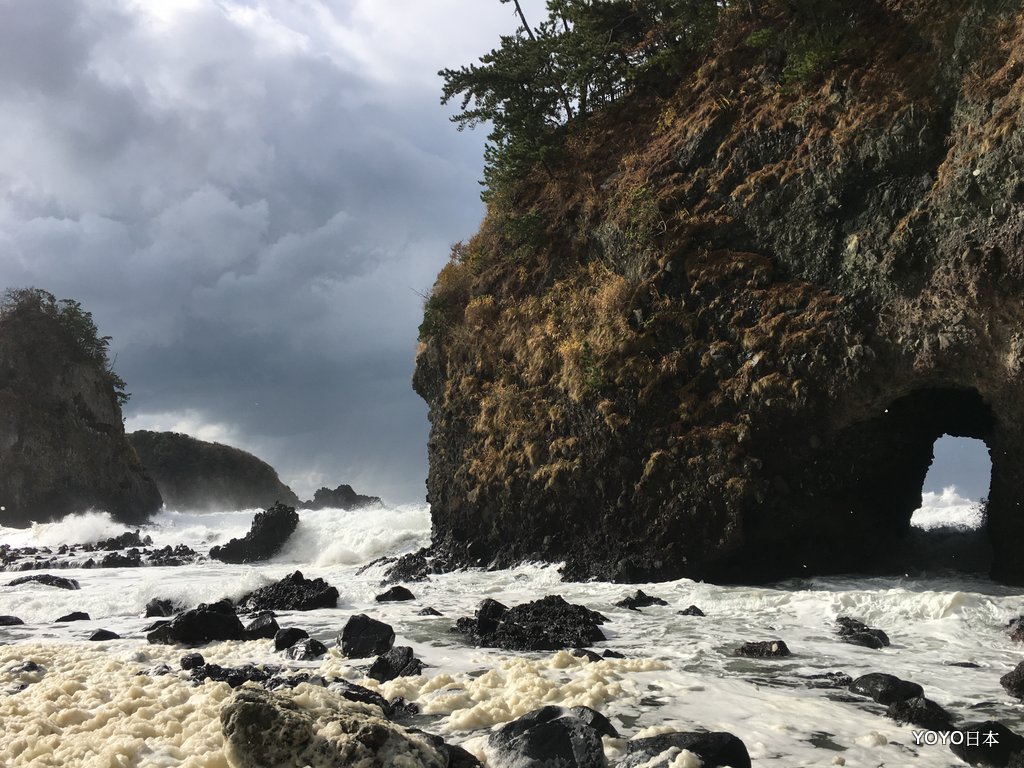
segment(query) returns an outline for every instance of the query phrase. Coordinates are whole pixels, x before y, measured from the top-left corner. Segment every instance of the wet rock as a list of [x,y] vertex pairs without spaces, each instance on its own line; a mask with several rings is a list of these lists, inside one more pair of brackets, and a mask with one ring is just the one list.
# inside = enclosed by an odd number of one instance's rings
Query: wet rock
[[246,688],[236,692],[230,702],[222,709],[220,717],[226,756],[231,764],[241,766],[270,765],[293,766],[358,766],[365,768],[447,768],[447,756],[436,749],[427,739],[404,728],[337,699],[331,705],[315,709],[302,708],[295,704],[289,695],[256,688]]
[[411,647],[403,646],[396,646],[376,659],[370,668],[367,676],[380,682],[386,682],[400,677],[420,675],[424,667],[423,662],[415,657]]
[[547,768],[603,768],[607,765],[600,736],[596,730],[568,709],[556,706],[544,706],[508,723],[490,734],[487,741],[488,763],[492,768],[533,768],[538,765]]
[[484,599],[473,618],[463,617],[456,622],[455,630],[467,635],[479,645],[519,651],[550,650],[584,647],[606,639],[598,626],[606,620],[603,616],[582,606],[568,603],[559,596],[555,595],[508,609],[491,599]]
[[142,567],[141,554],[138,550],[130,550],[126,553],[114,552],[110,552],[103,557],[99,563],[99,567],[104,568],[117,568],[138,567]]
[[809,675],[805,678],[810,681],[810,687],[817,688],[848,689],[853,682],[853,678],[842,672],[830,672],[826,673]]
[[691,605],[685,609],[679,611],[678,614],[682,615],[700,617],[704,617],[705,613],[701,609],[695,605]]
[[620,659],[625,658],[625,655],[621,653],[611,649],[607,649],[602,653],[603,658],[607,658]]
[[152,545],[152,539],[148,535],[144,537],[140,536],[139,530],[133,531],[126,531],[118,536],[107,539],[101,540],[93,544],[88,544],[82,545],[83,551],[96,551],[119,550],[127,549],[132,547],[139,548]]
[[571,654],[575,657],[587,659],[590,662],[595,662],[603,660],[603,657],[591,650],[583,648],[576,648],[571,650]]
[[179,608],[168,599],[153,598],[145,605],[145,618],[158,617],[168,617],[173,615]]
[[428,606],[418,611],[416,615],[427,616],[442,616],[443,614],[432,607]]
[[259,589],[244,598],[240,603],[240,610],[254,612],[266,610],[301,611],[336,607],[339,594],[336,588],[328,584],[322,578],[306,579],[298,570],[274,584]]
[[231,540],[222,546],[214,546],[210,551],[210,557],[228,563],[244,563],[265,561],[280,551],[299,523],[299,516],[293,507],[278,503],[255,515],[249,531],[244,538]]
[[839,617],[836,621],[837,633],[845,643],[876,649],[890,646],[890,640],[884,631],[869,627],[858,620],[847,617]]
[[422,736],[436,749],[447,756],[447,768],[480,768],[481,764],[477,758],[460,746],[447,744],[441,737],[421,731],[411,727],[409,730]]
[[245,634],[247,639],[268,639],[275,638],[280,628],[273,613],[268,611],[257,616],[249,623],[245,627]]
[[413,593],[403,586],[397,585],[392,587],[385,592],[375,597],[376,602],[390,602],[407,601],[415,599]]
[[[1020,758],[1024,748],[1024,738],[996,720],[966,724],[957,730],[965,734],[962,745],[951,744],[950,749],[957,757],[973,766],[1001,767],[1022,764]],[[974,737],[968,738],[967,734],[978,734]]]
[[19,577],[7,583],[7,586],[15,586],[27,583],[34,582],[53,587],[69,590],[76,590],[80,589],[79,581],[49,574],[33,574],[28,576]]
[[406,582],[417,582],[429,579],[429,574],[439,572],[440,568],[434,561],[436,559],[429,555],[428,550],[424,548],[414,553],[409,553],[400,557],[394,565],[387,570],[383,579],[384,583]]
[[1021,662],[1011,671],[1007,673],[1000,678],[1000,682],[1002,686],[1010,695],[1020,699],[1024,699],[1024,662]]
[[353,616],[348,620],[338,641],[344,655],[349,658],[365,658],[385,653],[393,647],[395,634],[391,626],[385,623],[371,618],[362,613]]
[[866,696],[883,705],[888,705],[898,701],[902,701],[923,696],[923,689],[919,684],[908,681],[902,680],[892,675],[883,673],[869,673],[854,680],[849,689],[851,692]]
[[279,629],[274,636],[274,645],[276,651],[281,651],[290,647],[300,640],[305,639],[309,637],[308,633],[303,629],[291,627],[293,628],[287,628]]
[[112,631],[105,629],[98,629],[89,636],[88,641],[104,641],[121,639],[120,635],[117,634]]
[[783,640],[773,640],[771,641],[761,641],[744,643],[741,647],[735,650],[735,655],[753,658],[776,658],[787,657],[792,654]]
[[647,738],[635,739],[627,742],[627,755],[617,763],[616,768],[674,768],[680,753],[685,750],[699,757],[701,768],[751,768],[751,761],[744,743],[733,734],[722,732],[676,732]]
[[232,688],[236,688],[248,682],[263,684],[279,671],[276,667],[269,669],[248,664],[237,667],[224,667],[214,664],[205,664],[205,665],[193,668],[190,677],[193,682],[199,684],[207,679],[226,683]]
[[180,662],[181,669],[186,670],[191,670],[205,665],[205,659],[200,653],[190,653],[181,657]]
[[147,556],[147,561],[150,565],[174,567],[198,561],[200,557],[196,551],[183,544],[178,544],[172,548],[170,545],[149,552]]
[[664,606],[668,604],[667,601],[657,597],[649,595],[638,589],[636,593],[623,599],[614,604],[618,607],[623,607],[632,610],[636,610],[654,605]]
[[89,614],[85,612],[75,611],[60,617],[54,620],[57,623],[72,622],[77,621],[90,620]]
[[620,738],[619,734],[608,718],[598,711],[583,705],[569,708],[570,712],[586,724],[600,736],[607,736],[613,738]]
[[347,510],[375,504],[381,504],[380,497],[362,495],[357,493],[349,485],[343,484],[332,490],[323,486],[315,492],[313,499],[302,503],[301,508],[306,509],[317,510],[326,508]]
[[937,731],[949,730],[952,724],[953,717],[943,708],[933,701],[922,696],[893,702],[888,707],[885,715],[902,725],[907,724],[915,725],[928,730]]
[[172,674],[174,670],[166,663],[160,663],[155,665],[143,673],[141,673],[151,677],[157,677]]
[[178,615],[171,621],[156,628],[147,635],[148,642],[154,644],[176,644],[199,645],[218,640],[240,640],[245,638],[244,629],[236,614],[201,606]]
[[301,661],[314,660],[327,653],[328,649],[324,644],[315,639],[309,638],[296,642],[285,650],[285,656],[291,659]]
[[9,626],[22,625],[25,623],[21,619],[15,616],[9,615],[0,615],[0,626]]

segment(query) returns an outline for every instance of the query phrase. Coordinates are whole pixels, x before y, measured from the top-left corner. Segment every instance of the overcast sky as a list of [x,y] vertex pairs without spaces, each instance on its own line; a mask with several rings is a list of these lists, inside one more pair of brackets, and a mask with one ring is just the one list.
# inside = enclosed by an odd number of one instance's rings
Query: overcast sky
[[36,286],[82,302],[112,341],[117,370],[128,383],[127,428],[174,429],[246,448],[272,463],[300,495],[343,482],[398,502],[423,498],[426,467],[427,409],[410,386],[422,301],[453,242],[473,234],[483,213],[479,197],[484,133],[458,133],[439,104],[439,68],[471,62],[517,26],[512,6],[485,0],[3,0],[0,14],[0,286]]
[[[125,411],[128,429],[176,430],[242,447],[269,461],[300,496],[344,482],[392,501],[422,500],[426,470],[427,409],[409,385],[423,300],[453,243],[474,233],[483,212],[479,197],[484,131],[458,133],[439,104],[439,68],[471,62],[518,26],[511,5],[482,0],[0,0],[0,287],[37,286],[83,303],[112,342],[117,368],[133,396]],[[539,22],[543,0],[527,0],[526,11]]]

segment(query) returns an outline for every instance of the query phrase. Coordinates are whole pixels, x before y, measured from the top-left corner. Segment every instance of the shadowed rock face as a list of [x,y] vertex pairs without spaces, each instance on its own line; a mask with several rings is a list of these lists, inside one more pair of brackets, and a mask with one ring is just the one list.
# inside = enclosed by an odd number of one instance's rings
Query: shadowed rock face
[[141,461],[155,481],[169,508],[194,510],[267,508],[279,502],[294,507],[299,503],[297,497],[279,478],[273,467],[251,454],[230,446],[202,441],[187,435],[171,432],[155,432],[142,430],[130,433],[129,438]]
[[1015,4],[892,1],[881,4],[845,3],[856,34],[870,41],[816,75],[779,87],[779,61],[743,42],[771,21],[734,13],[714,50],[670,95],[643,94],[575,129],[567,161],[492,203],[481,230],[442,272],[429,303],[413,384],[430,406],[429,480],[435,554],[451,565],[564,559],[568,578],[763,580],[786,575],[885,569],[898,553],[932,456],[932,444],[942,433],[984,439],[993,458],[988,520],[994,577],[1024,584],[1024,510],[1024,213],[1024,132],[1022,122],[1024,15]]
[[21,526],[58,519],[68,514],[95,509],[107,511],[117,520],[130,525],[144,522],[161,507],[161,496],[125,437],[121,411],[110,375],[97,360],[85,356],[54,317],[29,304],[0,316],[0,525]]

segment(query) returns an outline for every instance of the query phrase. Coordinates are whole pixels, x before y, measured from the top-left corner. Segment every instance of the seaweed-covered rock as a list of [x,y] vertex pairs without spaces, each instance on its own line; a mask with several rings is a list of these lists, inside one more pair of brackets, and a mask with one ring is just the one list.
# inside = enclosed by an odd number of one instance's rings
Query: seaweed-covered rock
[[306,579],[300,571],[296,571],[274,584],[259,589],[245,597],[239,602],[239,609],[243,611],[255,612],[267,610],[302,611],[336,607],[339,594],[337,589],[320,578]]
[[455,630],[469,636],[478,645],[520,651],[551,650],[584,647],[606,639],[598,625],[606,621],[602,615],[583,606],[568,603],[561,596],[549,595],[542,599],[506,609],[503,605],[489,598],[484,600],[473,618],[463,617],[457,621]]
[[890,674],[882,673],[869,673],[855,679],[848,689],[854,693],[866,696],[883,705],[888,705],[898,701],[903,701],[923,696],[923,689],[919,684],[900,679]]
[[264,511],[256,513],[249,531],[244,538],[231,540],[224,545],[211,547],[210,557],[228,563],[247,563],[267,560],[280,551],[298,525],[299,517],[294,508],[283,504],[275,504]]
[[395,636],[394,631],[390,625],[362,614],[358,614],[350,617],[337,641],[344,655],[350,658],[363,658],[385,653],[393,647]]
[[538,765],[547,768],[604,768],[607,764],[600,735],[591,725],[578,717],[569,709],[556,706],[545,706],[524,715],[492,732],[487,740],[488,764],[494,768],[533,768]]
[[49,574],[34,574],[16,578],[6,584],[9,586],[15,586],[27,583],[39,583],[48,586],[69,590],[76,590],[80,589],[79,581]]
[[701,768],[751,768],[751,761],[744,743],[733,734],[721,732],[676,732],[628,741],[626,757],[616,764],[616,768],[673,768],[679,764],[690,765],[678,759],[684,750],[693,754],[699,759]]

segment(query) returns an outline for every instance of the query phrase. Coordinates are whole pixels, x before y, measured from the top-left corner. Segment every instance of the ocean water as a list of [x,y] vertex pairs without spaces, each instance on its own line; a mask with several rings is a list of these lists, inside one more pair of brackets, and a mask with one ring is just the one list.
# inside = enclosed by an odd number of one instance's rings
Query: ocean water
[[[424,506],[302,512],[296,533],[277,557],[260,565],[229,565],[210,560],[189,566],[51,571],[80,581],[81,590],[69,591],[33,584],[0,587],[0,613],[20,616],[26,625],[0,628],[0,766],[227,766],[217,713],[232,694],[226,684],[209,682],[197,687],[179,675],[151,676],[146,671],[162,661],[176,668],[184,649],[146,644],[144,605],[155,596],[189,605],[243,595],[299,569],[308,577],[323,577],[342,593],[336,609],[278,614],[280,626],[300,626],[332,649],[316,662],[289,662],[274,653],[271,640],[219,643],[200,649],[207,660],[222,664],[273,663],[342,677],[420,705],[426,727],[486,759],[485,738],[491,728],[545,704],[588,705],[608,715],[624,739],[604,741],[612,765],[629,738],[672,730],[730,731],[744,741],[756,766],[958,766],[963,764],[943,745],[915,745],[914,729],[885,718],[883,707],[840,690],[815,687],[812,674],[885,672],[920,683],[930,697],[965,722],[995,718],[1024,733],[1024,708],[1001,689],[998,679],[1022,660],[1022,648],[1009,639],[1006,624],[1024,610],[1020,591],[968,574],[891,578],[842,577],[796,580],[759,587],[721,586],[685,580],[657,584],[561,583],[556,566],[531,564],[504,571],[467,570],[408,585],[417,598],[408,603],[377,604],[382,568],[358,569],[378,557],[412,551],[429,541],[429,510]],[[607,641],[593,648],[619,650],[626,658],[589,662],[566,653],[520,653],[474,648],[449,630],[457,617],[471,615],[484,596],[512,605],[554,593],[605,614]],[[364,612],[394,626],[398,644],[410,645],[428,666],[422,675],[381,684],[364,677],[369,660],[347,660],[333,645],[348,616]],[[184,543],[201,552],[247,531],[254,511],[211,514],[164,512],[144,531],[159,545]],[[0,544],[46,546],[94,541],[124,532],[103,513],[93,513],[26,530],[0,529]],[[977,524],[975,506],[951,493],[929,496],[914,522],[923,526]],[[892,646],[878,651],[842,643],[834,633],[834,621],[843,614],[888,632]],[[754,660],[732,654],[743,642],[783,639],[794,654],[790,658]],[[638,587],[669,602],[635,612],[613,605]],[[99,627],[114,630],[123,640],[90,643],[86,638]],[[52,620],[74,610],[89,612],[91,620],[57,625]],[[703,618],[677,615],[692,603],[708,614]],[[36,661],[45,673],[18,670],[24,661]],[[416,615],[426,605],[441,611],[441,618]]]

